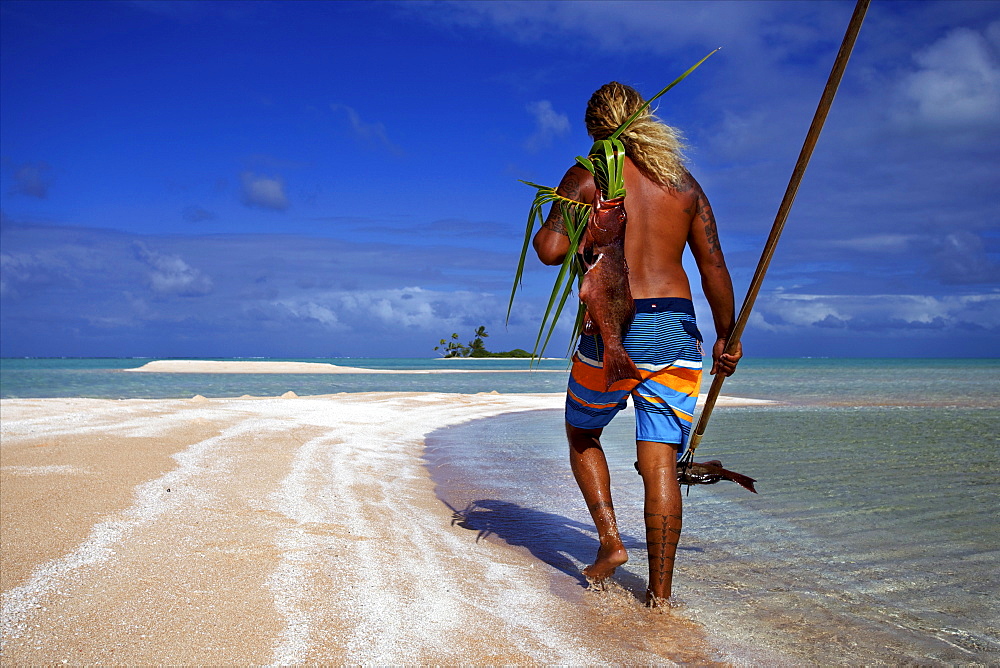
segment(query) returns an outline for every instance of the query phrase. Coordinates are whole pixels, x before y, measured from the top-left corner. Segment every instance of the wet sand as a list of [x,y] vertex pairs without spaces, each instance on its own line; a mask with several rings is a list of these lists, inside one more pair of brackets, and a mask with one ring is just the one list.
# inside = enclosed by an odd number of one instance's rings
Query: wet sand
[[588,592],[577,586],[554,587],[551,570],[522,549],[482,540],[459,524],[437,496],[421,457],[424,435],[442,427],[510,411],[561,408],[563,394],[528,395],[404,393],[359,393],[316,397],[162,400],[24,399],[0,401],[0,585],[2,600],[0,661],[6,665],[107,663],[132,664],[453,663],[705,663],[718,659],[697,625],[677,613],[645,611],[628,592]]

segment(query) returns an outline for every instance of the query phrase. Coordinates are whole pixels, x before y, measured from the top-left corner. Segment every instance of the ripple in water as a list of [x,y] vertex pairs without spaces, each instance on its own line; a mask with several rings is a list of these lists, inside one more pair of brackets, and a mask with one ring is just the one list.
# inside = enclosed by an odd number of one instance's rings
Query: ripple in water
[[[1000,532],[995,515],[1000,493],[994,474],[1000,464],[1000,410],[990,409],[917,407],[901,408],[757,407],[717,411],[700,456],[723,459],[727,467],[758,478],[759,497],[729,483],[693,488],[685,501],[685,527],[678,555],[675,593],[684,606],[681,612],[704,626],[712,642],[728,659],[763,660],[771,658],[822,663],[995,663],[1000,660],[997,563]],[[525,550],[552,568],[555,589],[589,606],[604,606],[592,596],[578,596],[586,584],[579,571],[597,553],[596,535],[568,466],[560,411],[532,411],[471,422],[428,435],[426,457],[440,497],[459,513],[458,520],[484,540],[501,540]],[[614,577],[621,591],[631,594],[637,615],[646,580],[641,480],[635,473],[632,417],[626,411],[604,432],[620,525],[631,559]]]

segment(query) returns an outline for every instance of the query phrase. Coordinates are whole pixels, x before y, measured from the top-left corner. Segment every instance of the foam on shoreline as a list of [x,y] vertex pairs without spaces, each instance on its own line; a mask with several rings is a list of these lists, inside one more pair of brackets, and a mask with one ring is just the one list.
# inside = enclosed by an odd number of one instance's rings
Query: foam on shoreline
[[[307,397],[177,400],[17,399],[0,401],[2,523],[2,655],[4,663],[243,664],[336,663],[671,663],[670,646],[608,641],[614,634],[593,634],[595,611],[551,591],[546,565],[509,546],[477,541],[475,534],[455,524],[452,512],[436,496],[422,457],[424,435],[436,429],[506,412],[561,408],[563,394],[473,395],[394,392]],[[678,620],[645,612],[637,604],[625,615],[646,626],[677,624]],[[88,475],[67,475],[68,467],[89,471]]]

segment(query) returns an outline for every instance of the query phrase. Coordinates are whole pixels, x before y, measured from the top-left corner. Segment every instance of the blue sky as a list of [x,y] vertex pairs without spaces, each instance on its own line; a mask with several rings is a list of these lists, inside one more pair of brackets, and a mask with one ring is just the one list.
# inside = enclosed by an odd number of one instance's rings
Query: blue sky
[[[660,101],[658,115],[687,134],[691,170],[713,202],[739,301],[750,279],[853,8],[853,2],[252,2],[14,2],[0,1],[0,191],[1,201],[0,352],[6,356],[429,356],[439,337],[487,325],[490,349],[531,348],[553,271],[531,261],[509,327],[503,319],[532,192],[517,179],[555,185],[574,158],[589,148],[581,117],[591,91],[615,79],[651,95],[712,48],[724,49]],[[763,356],[995,356],[1000,334],[1000,2],[890,2],[874,1],[743,340],[749,354]],[[709,323],[707,305],[698,296],[699,318]]]

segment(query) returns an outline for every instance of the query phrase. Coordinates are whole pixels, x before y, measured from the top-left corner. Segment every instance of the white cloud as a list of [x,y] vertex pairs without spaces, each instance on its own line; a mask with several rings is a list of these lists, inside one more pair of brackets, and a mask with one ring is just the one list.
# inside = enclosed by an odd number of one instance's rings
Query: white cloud
[[246,171],[241,174],[243,202],[248,205],[273,210],[283,211],[288,208],[289,202],[286,195],[284,182],[279,178],[262,176]]
[[344,104],[332,103],[329,107],[334,111],[344,111],[347,115],[351,127],[356,136],[365,141],[379,145],[396,155],[401,155],[404,151],[389,139],[385,126],[380,122],[371,123],[363,120],[355,109]]
[[26,276],[24,262],[23,258],[6,253],[0,253],[0,296],[16,296],[14,285],[24,280]]
[[331,329],[347,329],[339,320],[338,316],[329,306],[318,304],[313,301],[304,301],[300,302],[292,301],[283,301],[277,303],[286,309],[293,318],[303,320],[314,320]]
[[977,234],[966,231],[956,231],[945,236],[936,253],[932,256],[933,274],[947,284],[964,284],[993,282],[1000,279],[1000,266],[988,257],[983,239]]
[[810,3],[752,3],[736,1],[651,3],[630,1],[608,2],[462,2],[435,3],[426,10],[418,4],[415,11],[428,21],[463,27],[491,27],[498,33],[522,43],[551,42],[553,35],[571,36],[572,43],[617,53],[642,51],[662,54],[693,45],[710,44],[710,49],[723,44],[730,45],[777,39],[784,43],[814,43],[816,39],[815,19],[809,19],[818,12]]
[[938,234],[911,234],[893,233],[875,234],[848,239],[828,240],[815,240],[815,246],[829,258],[829,249],[842,249],[852,252],[852,257],[841,255],[832,257],[841,262],[848,262],[859,271],[865,271],[872,257],[854,257],[856,253],[875,254],[885,261],[891,256],[898,262],[906,263],[913,278],[928,277],[946,285],[994,283],[1000,279],[1000,265],[990,257],[984,239],[975,232],[958,229],[954,224],[949,232]]
[[[848,316],[826,300],[806,295],[793,295],[775,294],[770,304],[781,303],[780,314],[784,322],[798,327],[820,323],[836,321],[843,322]],[[762,304],[760,310],[766,316],[769,310],[768,306]]]
[[524,145],[526,149],[533,152],[544,148],[550,144],[553,137],[567,134],[570,130],[570,123],[566,114],[556,112],[549,100],[542,100],[529,103],[526,107],[527,111],[535,118],[535,132],[526,140]]
[[211,279],[201,271],[188,265],[182,258],[176,255],[163,254],[150,249],[143,243],[137,242],[134,246],[137,257],[152,270],[148,275],[149,284],[152,290],[161,295],[200,296],[210,293],[213,287]]
[[775,128],[772,119],[773,110],[740,108],[737,112],[727,108],[722,110],[722,119],[717,129],[706,139],[715,154],[733,160],[759,157],[762,148],[775,141],[776,135],[785,131],[783,128]]
[[71,287],[77,284],[73,269],[87,266],[87,253],[86,249],[64,248],[56,248],[30,252],[0,253],[0,296],[14,298],[22,297],[33,290],[53,286]]
[[956,28],[913,57],[919,67],[901,80],[900,89],[905,102],[901,114],[903,120],[936,126],[951,127],[982,123],[996,124],[1000,115],[1000,22],[993,22],[983,33],[967,28]]
[[939,329],[995,329],[1000,328],[1000,294],[954,295],[935,296],[919,295],[820,295],[773,293],[760,296],[751,321],[753,328],[767,331],[805,334],[810,328],[819,327],[826,329],[837,328],[854,331],[892,331],[895,335],[928,328]]
[[480,324],[496,317],[498,307],[494,296],[487,293],[434,291],[418,287],[405,287],[392,289],[348,291],[334,291],[323,293],[310,293],[306,296],[272,302],[272,306],[282,309],[296,319],[315,320],[333,330],[373,331],[377,329],[418,329],[436,333],[448,330],[466,328],[473,322]]
[[928,242],[929,237],[925,235],[916,235],[892,233],[886,233],[853,238],[821,242],[824,247],[842,248],[855,251],[879,253],[902,253],[908,251],[916,244]]

